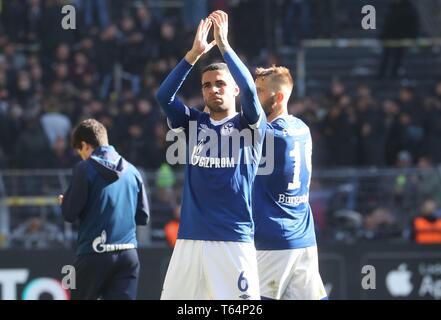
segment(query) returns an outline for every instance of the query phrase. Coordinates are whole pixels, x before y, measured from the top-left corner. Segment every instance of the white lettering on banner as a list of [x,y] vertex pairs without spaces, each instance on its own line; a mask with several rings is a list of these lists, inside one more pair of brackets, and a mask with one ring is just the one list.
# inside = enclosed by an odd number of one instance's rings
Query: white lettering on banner
[[[33,279],[23,287],[21,296],[22,300],[38,300],[42,294],[50,294],[54,300],[69,300],[69,293],[63,288],[59,280],[46,277],[41,277]],[[18,269],[0,269],[0,282],[1,292],[0,300],[17,300],[17,286],[22,285],[26,282],[30,273],[28,269]]]
[[428,263],[421,263],[419,266],[419,271],[421,275],[441,275],[441,264],[439,263],[432,264]]
[[376,289],[376,270],[374,266],[370,265],[364,265],[362,268],[361,273],[366,275],[362,276],[361,287],[365,290],[372,290]]
[[24,283],[27,279],[29,274],[28,270],[24,269],[4,269],[0,271],[1,298],[3,300],[15,300],[17,295],[16,292],[16,285]]
[[432,276],[428,275],[427,275],[423,278],[419,291],[419,295],[422,297],[426,296],[427,294],[432,297],[436,299],[441,299],[441,279],[435,280],[434,280]]

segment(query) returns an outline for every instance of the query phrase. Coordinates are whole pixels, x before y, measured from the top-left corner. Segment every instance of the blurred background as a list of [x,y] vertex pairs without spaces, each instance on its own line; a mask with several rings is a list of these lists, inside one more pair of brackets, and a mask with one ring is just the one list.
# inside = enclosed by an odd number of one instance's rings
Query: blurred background
[[[108,129],[110,141],[124,157],[141,169],[148,190],[151,209],[151,224],[138,232],[142,268],[139,299],[158,299],[179,222],[180,199],[183,177],[182,166],[171,166],[165,160],[167,127],[164,115],[153,97],[159,84],[190,48],[198,21],[216,9],[222,9],[230,15],[229,41],[252,72],[257,66],[286,65],[295,77],[295,92],[289,105],[289,112],[309,124],[313,139],[313,174],[310,197],[318,238],[321,273],[331,299],[441,299],[441,0],[211,0],[0,0],[0,299],[70,298],[52,279],[62,279],[61,267],[73,261],[77,227],[63,222],[56,197],[68,187],[72,165],[79,161],[69,146],[69,134],[79,121],[92,117],[104,123]],[[197,64],[179,94],[189,106],[203,108],[199,73],[203,66],[222,59],[216,48]],[[366,290],[361,287],[363,265],[374,265],[377,273],[377,289]],[[61,26],[63,4],[76,7],[76,30],[64,30]],[[376,10],[375,29],[364,30],[362,26],[362,7],[371,4]],[[27,273],[15,283],[15,291],[5,284],[14,271]]]

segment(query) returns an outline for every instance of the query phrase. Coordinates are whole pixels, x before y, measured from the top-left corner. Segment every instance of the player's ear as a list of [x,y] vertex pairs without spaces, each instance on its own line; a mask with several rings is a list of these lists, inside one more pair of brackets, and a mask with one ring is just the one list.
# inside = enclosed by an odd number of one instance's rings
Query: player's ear
[[234,96],[237,97],[240,93],[240,88],[236,85],[235,84],[234,92]]
[[275,98],[277,99],[275,99],[277,103],[281,103],[283,101],[284,97],[284,93],[282,91],[278,91],[277,93],[276,91]]

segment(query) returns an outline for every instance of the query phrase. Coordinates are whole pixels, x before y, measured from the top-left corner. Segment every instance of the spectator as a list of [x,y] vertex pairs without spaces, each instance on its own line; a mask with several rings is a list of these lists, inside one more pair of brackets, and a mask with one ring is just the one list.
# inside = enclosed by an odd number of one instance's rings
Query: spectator
[[68,117],[60,113],[56,112],[51,112],[43,114],[40,118],[41,125],[48,139],[51,146],[55,144],[57,137],[66,138],[71,130],[71,123]]
[[176,61],[179,57],[183,55],[183,47],[182,38],[182,34],[176,29],[176,25],[169,20],[164,22],[161,26],[160,30],[159,49],[159,57],[165,60],[169,63],[169,68],[174,63],[168,61],[171,60]]
[[200,20],[206,18],[208,13],[207,10],[207,0],[187,0],[184,2],[183,15],[183,20],[185,23],[185,30],[190,31],[195,30],[199,24]]
[[421,210],[421,214],[415,217],[413,221],[413,233],[412,235],[415,242],[419,244],[441,244],[441,218],[435,202],[433,199],[427,199],[423,204]]
[[142,124],[137,121],[133,121],[128,127],[128,131],[129,139],[124,143],[122,151],[130,162],[137,166],[145,168],[148,160],[147,160],[150,156],[148,152],[147,145],[147,136],[143,128]]
[[[328,153],[329,157],[327,163],[331,166],[352,166],[356,164],[357,154],[357,135],[356,116],[353,109],[350,97],[346,95],[342,95],[339,99],[337,103],[332,106],[325,118],[323,122],[323,133],[325,137],[328,148]],[[345,144],[341,142],[345,140]]]
[[51,167],[59,169],[64,169],[71,168],[75,163],[76,157],[72,154],[71,150],[68,146],[69,144],[65,137],[58,136],[52,146],[52,156],[51,158],[53,163],[52,163]]
[[31,116],[26,122],[25,130],[21,133],[17,141],[15,151],[15,160],[14,162],[17,168],[37,169],[44,168],[50,168],[51,160],[51,150],[49,141],[42,127],[38,118]]
[[26,63],[26,56],[22,53],[17,51],[16,48],[16,44],[11,42],[6,42],[4,46],[3,47],[3,57],[5,65],[8,71],[15,71],[20,70],[24,68]]
[[398,126],[397,124],[400,113],[398,103],[392,100],[388,99],[383,102],[383,108],[385,131],[385,158],[387,166],[394,166],[397,158],[397,155],[400,149]]
[[27,24],[27,40],[32,43],[36,43],[41,40],[42,34],[42,29],[43,23],[42,19],[43,15],[41,0],[30,0],[27,9],[27,14],[26,12],[27,18],[26,20]]
[[13,246],[21,246],[27,249],[47,249],[54,246],[62,246],[64,242],[64,237],[59,227],[47,221],[42,220],[41,218],[34,217],[27,220],[11,232],[10,240]]
[[[152,229],[160,230],[162,232],[166,231],[163,226],[175,217],[177,205],[176,191],[174,189],[176,181],[175,175],[168,164],[163,164],[156,172],[156,187],[154,192],[152,195]],[[165,234],[162,237],[164,240]]]
[[149,156],[147,160],[147,164],[146,164],[148,168],[153,169],[159,168],[162,164],[166,162],[166,152],[168,145],[166,139],[167,129],[164,123],[160,122],[154,126],[154,129],[152,139],[148,139],[147,150]]
[[435,96],[430,100],[430,104],[426,120],[426,138],[425,140],[427,144],[426,150],[432,160],[435,164],[441,163],[441,103],[441,82],[438,82],[435,88]]
[[412,198],[417,194],[418,185],[418,179],[416,176],[407,174],[405,170],[412,168],[413,162],[412,155],[408,151],[404,150],[399,152],[397,160],[396,167],[403,169],[403,171],[394,177],[393,188],[393,206],[396,208],[397,212],[401,212],[403,214],[411,214],[413,202]]
[[83,12],[84,16],[84,21],[86,28],[90,28],[94,25],[94,21],[98,21],[95,18],[95,14],[99,19],[99,28],[105,29],[109,24],[109,15],[108,8],[106,0],[79,0],[79,5]]
[[62,42],[70,46],[75,42],[77,34],[71,30],[65,30],[60,27],[54,27],[59,25],[63,18],[61,2],[57,0],[46,0],[44,3],[45,5],[43,9],[42,24],[42,34],[45,36],[41,38],[41,44],[42,48],[41,55],[43,59],[43,63],[46,67],[53,61],[55,50]]
[[[77,88],[82,89],[87,86],[88,81],[84,77],[84,75],[92,75],[95,73],[95,67],[90,61],[89,57],[83,51],[79,51],[74,54],[73,63],[69,72],[72,79],[73,83]],[[94,80],[92,76],[91,83],[93,86],[95,85]]]
[[[140,31],[146,38],[146,42],[153,46],[158,43],[158,38],[159,34],[160,26],[157,20],[150,11],[146,5],[140,5],[137,9],[136,13],[137,23],[137,27]],[[152,48],[153,51],[157,48]]]
[[165,235],[167,242],[172,249],[175,245],[177,238],[179,228],[180,218],[180,206],[176,206],[174,210],[173,211],[173,219],[171,220],[165,225],[164,230]]
[[433,165],[431,159],[426,157],[422,157],[418,159],[417,168],[419,169],[418,174],[418,180],[417,184],[418,188],[417,198],[419,203],[422,203],[424,199],[432,198],[438,208],[441,208],[441,180],[438,174],[436,174],[436,169]]
[[310,3],[306,0],[285,0],[281,9],[283,16],[283,29],[284,45],[292,45],[297,46],[299,45],[299,41],[305,38],[309,38],[311,35],[311,24]]
[[23,1],[5,1],[4,5],[4,14],[2,15],[4,19],[4,27],[7,34],[8,34],[12,41],[17,42],[25,40],[26,36],[26,6]]
[[122,34],[121,42],[122,46],[122,55],[123,79],[130,81],[132,91],[137,95],[140,91],[140,77],[146,63],[146,59],[148,58],[146,38],[136,27],[135,20],[129,16],[123,18],[121,26]]
[[119,60],[119,48],[118,43],[119,31],[115,25],[110,25],[104,30],[100,34],[98,42],[96,48],[96,56],[100,58],[97,61],[97,66],[102,84],[100,90],[100,99],[104,100],[107,98],[113,77],[113,69],[115,65]]
[[15,97],[18,104],[22,106],[25,110],[29,110],[36,104],[35,97],[35,93],[31,80],[29,73],[26,71],[20,71],[18,74],[17,81],[16,85],[12,93]]
[[364,237],[369,240],[381,240],[393,238],[400,238],[402,229],[399,224],[395,216],[388,209],[380,207],[376,209],[366,216],[363,221],[364,231]]
[[357,116],[360,139],[359,144],[360,149],[359,162],[361,165],[368,166],[382,167],[385,163],[385,125],[383,119],[384,115],[370,95],[368,88],[361,88],[359,97],[357,103]]
[[[384,28],[380,36],[381,40],[415,39],[417,37],[419,26],[419,19],[417,11],[409,0],[392,0],[387,11],[384,23]],[[405,47],[397,46],[383,46],[383,50],[379,72],[379,77],[382,78],[388,74],[389,65],[391,65],[391,76],[396,77],[401,66],[403,57],[405,53]]]
[[0,169],[6,169],[7,167],[7,162],[5,154],[1,145],[0,146]]

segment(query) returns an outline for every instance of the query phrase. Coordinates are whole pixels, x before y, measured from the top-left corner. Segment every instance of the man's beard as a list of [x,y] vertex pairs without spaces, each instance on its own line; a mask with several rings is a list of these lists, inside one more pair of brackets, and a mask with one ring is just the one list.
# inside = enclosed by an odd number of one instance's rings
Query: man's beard
[[271,96],[263,102],[261,104],[264,111],[267,117],[268,116],[274,112],[275,108],[276,96]]
[[210,113],[215,112],[213,113],[227,111],[228,109],[225,105],[223,100],[222,99],[222,103],[210,103],[210,102],[206,100],[205,103],[205,104],[208,108],[210,111]]

